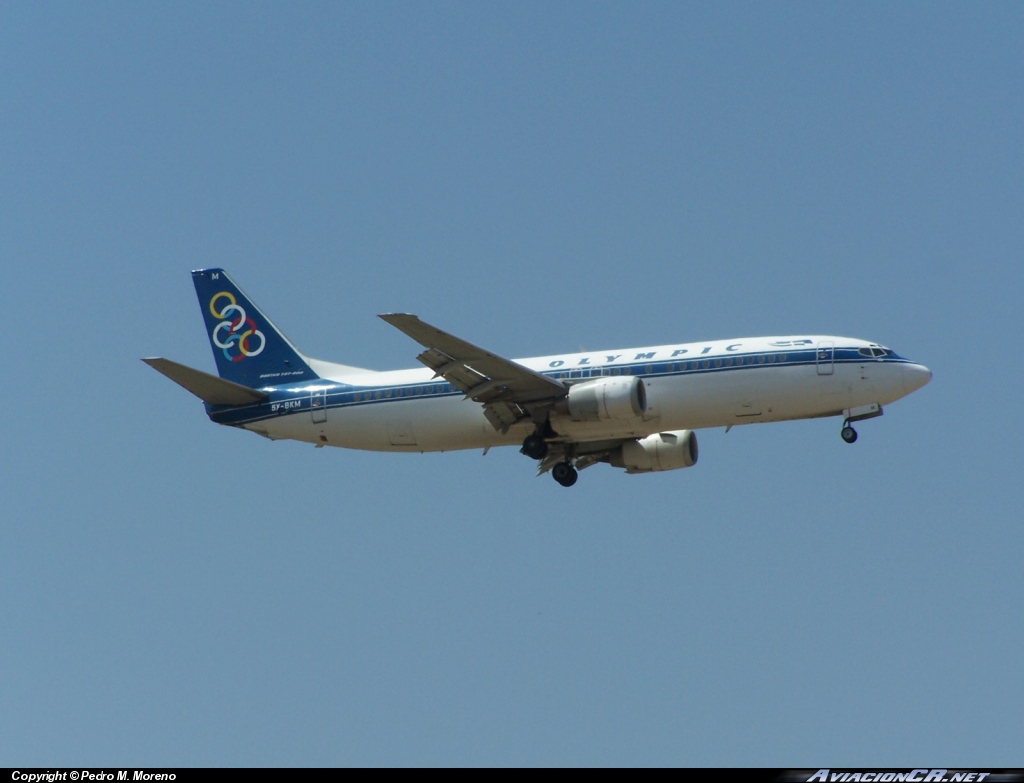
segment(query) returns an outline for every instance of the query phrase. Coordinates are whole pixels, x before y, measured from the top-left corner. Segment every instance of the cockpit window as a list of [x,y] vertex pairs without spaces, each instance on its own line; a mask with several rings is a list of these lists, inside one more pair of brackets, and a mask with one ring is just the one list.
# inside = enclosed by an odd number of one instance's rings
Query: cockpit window
[[872,357],[872,352],[870,348],[861,348],[857,350],[859,354],[866,357]]

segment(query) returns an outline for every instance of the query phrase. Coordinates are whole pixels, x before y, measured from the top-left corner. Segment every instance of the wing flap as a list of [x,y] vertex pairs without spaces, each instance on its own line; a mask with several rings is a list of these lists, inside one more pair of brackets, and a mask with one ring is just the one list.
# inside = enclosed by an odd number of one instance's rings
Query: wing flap
[[269,395],[247,387],[163,358],[144,358],[142,361],[187,390],[206,403],[213,405],[242,405],[258,403],[267,399]]
[[530,415],[530,404],[549,403],[564,396],[566,391],[562,384],[518,363],[492,353],[423,322],[417,316],[409,314],[383,314],[378,316],[427,348],[417,357],[419,361],[466,394],[468,398],[485,405],[484,415],[496,430],[505,431],[514,423]]
[[484,405],[484,414],[496,431],[507,432],[510,427],[517,422],[527,417],[528,413],[522,408],[516,404],[502,403],[488,403]]

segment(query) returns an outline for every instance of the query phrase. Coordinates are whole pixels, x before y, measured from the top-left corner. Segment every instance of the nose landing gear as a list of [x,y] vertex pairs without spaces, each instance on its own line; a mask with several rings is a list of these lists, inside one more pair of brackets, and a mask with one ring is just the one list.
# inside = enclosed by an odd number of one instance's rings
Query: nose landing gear
[[856,442],[858,435],[851,425],[855,422],[873,418],[883,415],[883,410],[880,404],[874,403],[852,408],[844,411],[845,417],[841,434],[842,439],[847,443],[851,444]]

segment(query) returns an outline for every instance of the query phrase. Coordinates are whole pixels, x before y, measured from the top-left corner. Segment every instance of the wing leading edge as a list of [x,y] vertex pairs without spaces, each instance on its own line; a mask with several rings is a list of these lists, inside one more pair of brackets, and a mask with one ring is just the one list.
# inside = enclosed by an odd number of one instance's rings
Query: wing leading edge
[[484,406],[484,414],[495,429],[504,432],[518,421],[533,418],[534,410],[547,410],[553,402],[565,396],[566,389],[564,385],[511,360],[502,357],[465,341],[424,322],[416,315],[391,313],[378,316],[383,320],[395,327],[428,349],[417,356],[418,360],[475,401]]

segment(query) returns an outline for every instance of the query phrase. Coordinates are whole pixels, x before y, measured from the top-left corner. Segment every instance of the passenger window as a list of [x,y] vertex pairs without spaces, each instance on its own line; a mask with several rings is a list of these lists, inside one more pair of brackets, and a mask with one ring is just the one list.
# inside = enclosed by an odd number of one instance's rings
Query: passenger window
[[759,355],[758,358],[758,363],[762,365],[765,361],[765,356],[763,355]]
[[651,365],[647,365],[646,368],[646,373],[650,375],[653,371],[653,366]]
[[785,362],[787,359],[787,354],[782,354],[778,357],[780,362]]

